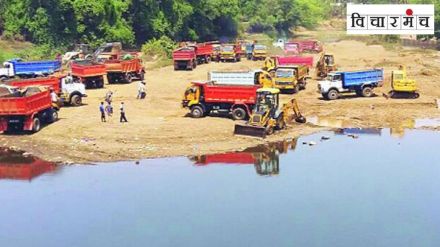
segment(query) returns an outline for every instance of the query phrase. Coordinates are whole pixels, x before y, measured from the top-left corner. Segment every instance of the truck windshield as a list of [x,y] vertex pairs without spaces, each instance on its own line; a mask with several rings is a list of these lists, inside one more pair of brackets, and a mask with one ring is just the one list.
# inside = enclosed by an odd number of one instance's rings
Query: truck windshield
[[299,46],[297,44],[293,43],[289,43],[284,46],[287,48],[291,49],[295,49]]
[[262,45],[255,45],[254,48],[256,50],[266,50],[266,46]]
[[228,52],[232,52],[233,50],[233,46],[222,46],[221,49],[221,51]]
[[276,77],[279,78],[290,78],[294,76],[294,72],[293,70],[283,69],[278,69],[276,72]]
[[336,75],[334,74],[332,75],[328,75],[327,78],[328,81],[336,81],[341,80],[341,75],[337,74]]

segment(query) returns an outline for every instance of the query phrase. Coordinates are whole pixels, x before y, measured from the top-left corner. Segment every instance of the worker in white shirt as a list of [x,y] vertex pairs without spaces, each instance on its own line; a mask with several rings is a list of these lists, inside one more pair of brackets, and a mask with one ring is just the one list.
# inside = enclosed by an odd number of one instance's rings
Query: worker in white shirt
[[146,91],[145,82],[141,81],[139,81],[138,84],[138,92],[137,99],[144,99],[146,95]]
[[53,107],[59,109],[60,105],[59,102],[60,104],[59,99],[57,93],[52,89],[50,89],[50,95]]

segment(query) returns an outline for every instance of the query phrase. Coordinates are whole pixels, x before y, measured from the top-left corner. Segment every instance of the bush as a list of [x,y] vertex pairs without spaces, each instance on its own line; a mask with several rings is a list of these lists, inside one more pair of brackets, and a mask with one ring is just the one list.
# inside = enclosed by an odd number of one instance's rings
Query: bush
[[160,37],[162,38],[156,39],[154,38],[150,40],[143,45],[141,49],[143,53],[147,56],[159,56],[169,58],[171,58],[173,50],[177,47],[176,43],[172,41],[169,37],[165,36]]
[[62,54],[62,48],[54,48],[48,45],[40,45],[38,46],[34,46],[30,48],[24,49],[17,52],[16,57],[18,57],[26,61],[43,60],[54,60],[58,52]]

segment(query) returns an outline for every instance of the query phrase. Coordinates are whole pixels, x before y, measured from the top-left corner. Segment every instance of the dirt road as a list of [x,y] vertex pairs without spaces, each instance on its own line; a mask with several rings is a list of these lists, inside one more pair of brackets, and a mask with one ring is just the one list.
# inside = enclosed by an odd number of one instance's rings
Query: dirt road
[[[244,61],[236,64],[232,63],[219,64],[215,63],[200,65],[195,71],[173,71],[173,67],[166,67],[147,72],[147,100],[136,100],[137,83],[118,85],[106,85],[105,89],[89,90],[85,106],[62,108],[59,121],[42,129],[39,133],[32,135],[0,135],[0,142],[5,146],[13,146],[30,152],[44,159],[61,162],[84,162],[107,161],[171,156],[192,155],[238,150],[260,143],[295,137],[322,129],[311,124],[301,125],[294,125],[287,130],[269,137],[265,140],[232,136],[234,121],[228,118],[216,117],[208,117],[201,119],[194,119],[185,116],[189,111],[180,107],[183,92],[190,81],[206,79],[208,70],[232,70],[261,68],[262,62]],[[361,69],[375,67],[383,67],[387,76],[386,86],[375,91],[378,97],[368,98],[354,98],[350,97],[335,101],[323,101],[317,91],[317,84],[315,80],[310,80],[306,90],[296,95],[304,115],[315,123],[327,126],[332,123],[346,127],[391,127],[397,129],[413,127],[413,120],[419,118],[440,118],[440,112],[434,103],[440,95],[439,73],[440,69],[440,52],[422,52],[411,49],[388,51],[380,46],[367,46],[363,43],[355,41],[343,41],[334,43],[325,44],[326,49],[335,54],[336,62],[341,70]],[[415,100],[407,100],[385,99],[381,93],[389,91],[389,77],[392,69],[396,69],[399,64],[406,64],[410,76],[418,81],[422,97]],[[115,114],[107,123],[101,123],[98,107],[108,89],[115,92],[114,102]],[[119,123],[118,107],[121,101],[125,101],[128,123]],[[291,96],[283,95],[282,99],[286,100]]]

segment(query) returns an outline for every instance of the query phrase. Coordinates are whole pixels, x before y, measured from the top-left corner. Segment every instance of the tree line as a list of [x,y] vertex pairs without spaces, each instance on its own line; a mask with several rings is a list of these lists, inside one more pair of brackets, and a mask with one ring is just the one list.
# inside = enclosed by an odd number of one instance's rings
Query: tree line
[[125,45],[138,46],[154,38],[158,39],[164,36],[176,41],[187,40],[201,41],[235,37],[241,32],[241,22],[249,23],[248,29],[256,31],[267,31],[286,32],[290,27],[298,25],[311,27],[325,17],[329,6],[328,1],[316,0],[0,0],[0,32],[3,38],[30,41],[37,44],[43,44],[57,47],[70,45],[74,43],[82,43],[99,44],[106,41],[122,41]]
[[[292,27],[303,26],[311,29],[322,20],[330,17],[332,10],[332,3],[347,1],[325,0],[0,0],[0,33],[3,38],[14,40],[23,40],[50,47],[68,47],[75,43],[88,43],[96,46],[104,42],[121,41],[126,46],[138,47],[149,40],[170,40],[177,41],[188,40],[201,41],[222,39],[233,39],[245,31],[256,32],[265,32],[271,34],[288,36]],[[440,0],[359,0],[354,2],[371,3],[434,3],[438,10],[440,6]],[[436,25],[440,25],[440,10],[436,12]]]

